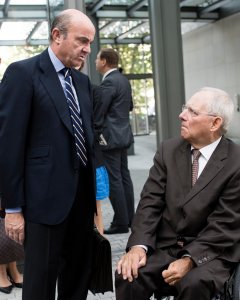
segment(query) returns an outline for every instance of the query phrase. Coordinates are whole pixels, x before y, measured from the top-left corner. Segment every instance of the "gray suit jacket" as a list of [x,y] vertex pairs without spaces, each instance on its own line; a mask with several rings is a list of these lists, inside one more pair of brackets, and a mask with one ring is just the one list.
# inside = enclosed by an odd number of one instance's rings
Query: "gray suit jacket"
[[132,232],[127,247],[139,244],[147,245],[151,249],[167,247],[176,244],[179,237],[185,240],[186,244],[179,252],[179,257],[185,252],[189,253],[198,266],[216,258],[222,258],[228,261],[236,262],[240,260],[240,167],[240,146],[223,137],[194,186],[191,189],[191,159],[190,144],[180,138],[164,141],[160,146],[154,158],[154,164],[142,191],[141,198],[132,227]]

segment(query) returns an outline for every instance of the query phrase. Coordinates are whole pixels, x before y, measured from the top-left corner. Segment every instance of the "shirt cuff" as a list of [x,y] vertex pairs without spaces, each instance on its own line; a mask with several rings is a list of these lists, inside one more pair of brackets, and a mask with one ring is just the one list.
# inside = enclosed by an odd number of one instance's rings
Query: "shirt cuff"
[[184,257],[188,257],[191,258],[191,255],[189,254],[184,254],[183,253],[182,258]]
[[5,212],[8,213],[15,213],[22,212],[22,211],[21,207],[18,207],[14,208],[9,208],[7,209],[6,207]]
[[139,247],[140,247],[144,249],[146,252],[147,254],[148,250],[148,247],[144,245],[135,245],[130,248]]

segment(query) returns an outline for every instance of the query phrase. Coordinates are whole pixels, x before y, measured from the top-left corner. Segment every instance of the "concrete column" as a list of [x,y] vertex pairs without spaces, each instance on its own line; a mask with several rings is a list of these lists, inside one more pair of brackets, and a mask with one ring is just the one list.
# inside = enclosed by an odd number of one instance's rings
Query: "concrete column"
[[98,53],[100,49],[100,42],[98,24],[98,19],[92,16],[90,16],[90,18],[92,21],[96,29],[96,33],[95,36],[94,41],[91,45],[91,52],[88,59],[88,74],[93,84],[98,85],[101,83],[101,77],[100,73],[96,71],[96,66],[95,61]]
[[181,110],[181,106],[185,102],[184,89],[184,76],[183,67],[182,44],[180,16],[179,0],[163,0],[159,1],[153,0],[148,0],[149,6],[149,17],[151,36],[152,54],[152,58],[154,81],[155,98],[156,108],[157,143],[158,143],[165,139],[177,136],[180,134],[180,124],[178,120],[178,116]]
[[81,11],[85,13],[85,1],[83,0],[64,0],[64,5],[65,9],[71,8],[80,10]]

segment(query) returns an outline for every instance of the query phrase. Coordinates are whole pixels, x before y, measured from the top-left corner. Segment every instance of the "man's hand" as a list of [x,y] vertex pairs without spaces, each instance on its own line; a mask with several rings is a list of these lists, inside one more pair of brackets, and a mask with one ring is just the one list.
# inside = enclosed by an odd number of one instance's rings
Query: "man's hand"
[[24,238],[24,226],[25,224],[22,212],[18,212],[20,213],[6,213],[5,218],[5,227],[6,235],[13,240],[20,244],[23,244]]
[[184,257],[182,258],[177,260],[173,262],[169,265],[168,269],[163,271],[162,274],[163,277],[166,283],[170,284],[168,285],[173,285],[184,277],[194,266],[194,264],[191,258],[189,257]]
[[130,251],[124,255],[122,257],[119,261],[117,265],[117,270],[118,274],[122,274],[124,280],[128,279],[129,282],[132,282],[134,278],[138,278],[138,269],[146,265],[147,255],[146,257],[146,252],[142,247],[138,246],[133,246]]

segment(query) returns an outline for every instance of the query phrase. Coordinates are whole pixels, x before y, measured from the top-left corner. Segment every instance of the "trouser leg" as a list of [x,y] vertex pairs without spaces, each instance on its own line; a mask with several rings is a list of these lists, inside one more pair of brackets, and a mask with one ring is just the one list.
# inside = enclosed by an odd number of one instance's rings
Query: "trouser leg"
[[158,248],[153,254],[148,257],[146,266],[140,268],[138,274],[138,278],[134,279],[132,283],[122,279],[122,275],[115,274],[115,280],[116,300],[145,300],[149,299],[152,295],[159,287],[168,285],[164,281],[161,274],[163,270],[167,268],[167,265],[171,262],[175,260],[175,258],[169,255],[167,251],[163,251]]
[[60,262],[60,252],[61,252],[66,221],[59,225],[53,226],[44,225],[26,222],[25,252],[24,269],[23,292],[22,300],[54,300],[55,296],[56,284]]
[[87,186],[83,179],[80,184],[76,199],[68,219],[69,219],[66,231],[61,258],[61,266],[58,279],[58,300],[85,300],[87,296],[91,272],[92,252],[92,245],[93,223],[94,214],[88,199],[82,189]]
[[25,256],[24,269],[23,300],[55,300],[56,282],[58,279],[58,300],[85,300],[87,295],[91,270],[93,222],[94,212],[93,207],[94,203],[90,204],[87,192],[84,192],[83,188],[88,186],[86,182],[89,177],[84,175],[80,182],[77,196],[70,213],[63,223],[56,225],[47,225],[37,224],[26,222]]
[[121,167],[121,150],[115,149],[114,150],[104,151],[103,153],[105,161],[105,165],[107,169],[109,177],[110,189],[110,200],[113,208],[114,214],[112,224],[118,226],[124,225],[127,226],[128,224],[128,212],[127,210],[124,189],[122,180]]
[[198,300],[208,300],[213,298],[223,287],[225,282],[226,282],[230,275],[232,265],[228,263],[218,259],[205,264],[205,265],[194,268],[178,283],[175,286],[178,291],[178,295],[177,300],[196,300],[196,296]]
[[166,250],[157,249],[152,255],[148,257],[146,266],[139,269],[138,278],[134,279],[130,284],[127,280],[123,280],[121,275],[116,274],[115,280],[116,296],[116,300],[146,300],[150,298],[154,292],[164,287],[164,289],[169,289],[171,295],[171,291],[173,290],[178,293],[177,300],[209,300],[219,292],[223,288],[224,284],[229,277],[232,266],[228,263],[218,260],[214,260],[200,267],[195,267],[180,281],[172,287],[165,283],[162,277],[162,271],[167,268],[170,263],[176,260],[175,254],[177,253],[177,248],[174,247]]
[[131,225],[135,210],[134,205],[134,192],[132,180],[130,174],[130,172],[128,168],[128,164],[127,149],[123,149],[121,153],[121,167],[122,181],[124,189],[126,204],[128,215],[128,224]]

